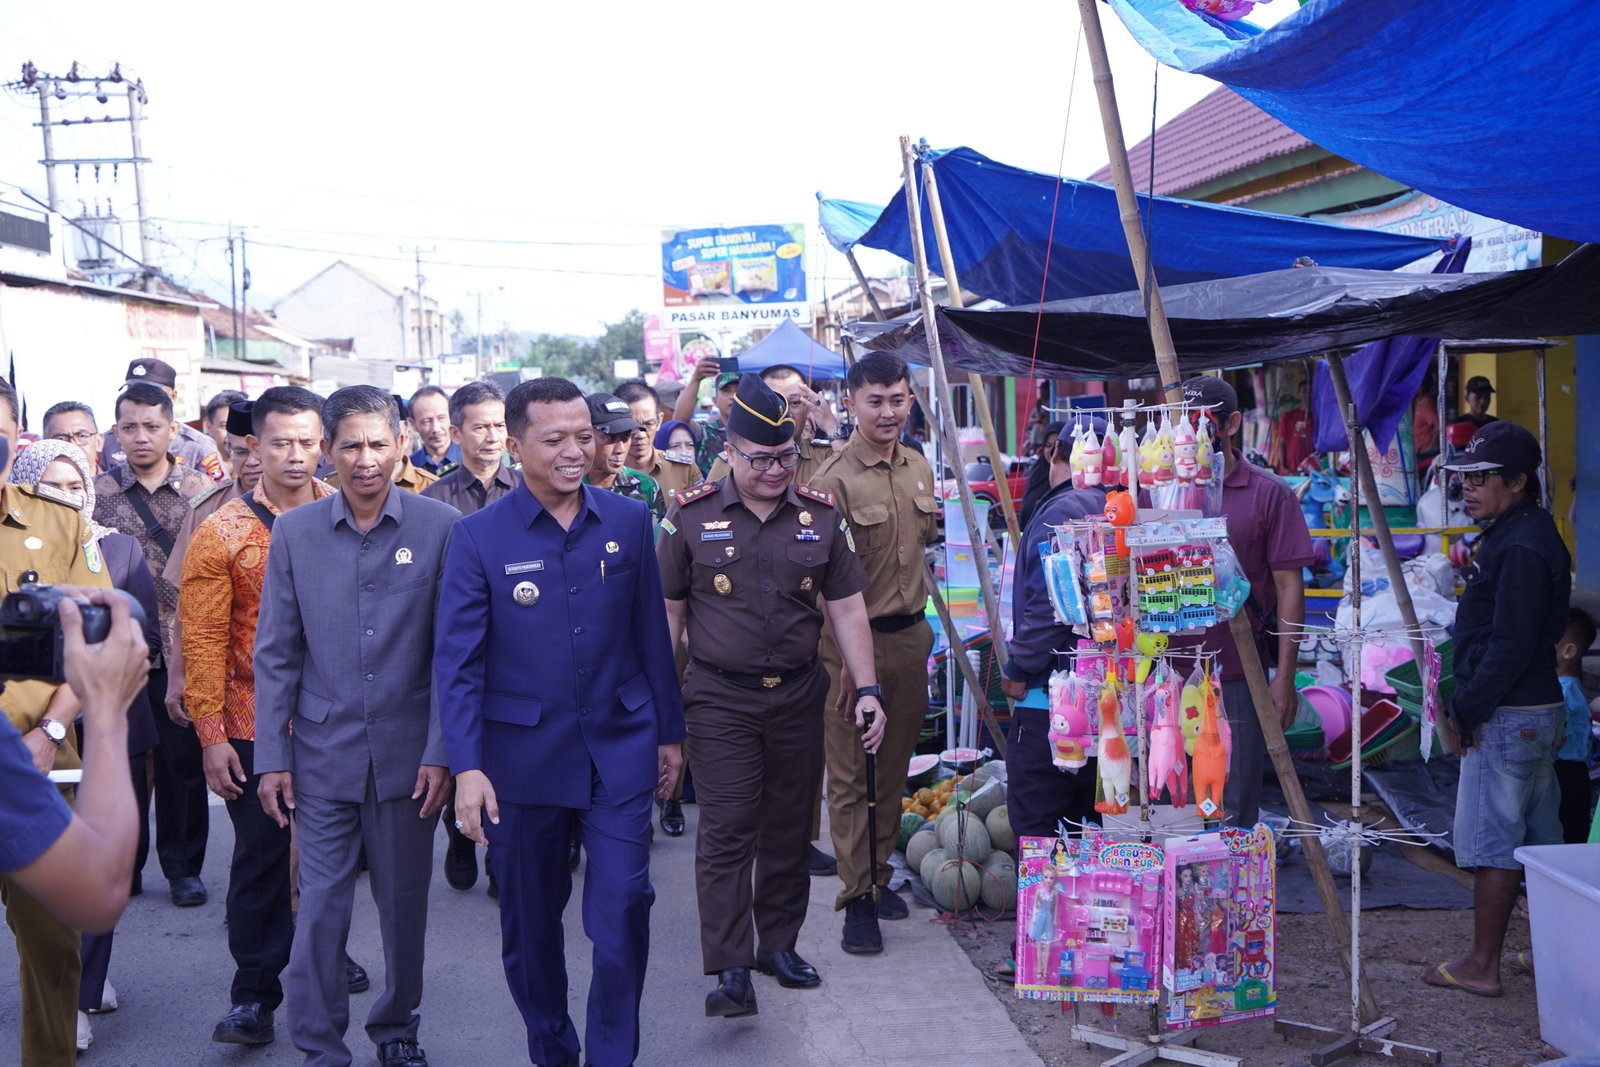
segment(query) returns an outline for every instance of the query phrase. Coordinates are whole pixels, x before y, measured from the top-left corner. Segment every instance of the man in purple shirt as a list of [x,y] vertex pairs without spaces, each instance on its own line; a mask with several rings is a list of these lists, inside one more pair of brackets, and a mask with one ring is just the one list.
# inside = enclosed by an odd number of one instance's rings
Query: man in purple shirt
[[[1208,412],[1219,432],[1218,453],[1226,456],[1221,510],[1228,520],[1229,542],[1252,588],[1245,608],[1265,670],[1277,669],[1269,687],[1281,724],[1292,723],[1297,700],[1293,681],[1298,650],[1298,633],[1304,621],[1303,568],[1313,561],[1310,535],[1298,503],[1286,484],[1271,472],[1248,463],[1233,445],[1243,421],[1236,391],[1223,379],[1201,375],[1182,383],[1186,401]],[[1257,821],[1265,751],[1265,743],[1233,636],[1225,623],[1207,630],[1203,647],[1218,650],[1223,699],[1232,731],[1232,758],[1224,794],[1224,809],[1234,825],[1251,826]]]

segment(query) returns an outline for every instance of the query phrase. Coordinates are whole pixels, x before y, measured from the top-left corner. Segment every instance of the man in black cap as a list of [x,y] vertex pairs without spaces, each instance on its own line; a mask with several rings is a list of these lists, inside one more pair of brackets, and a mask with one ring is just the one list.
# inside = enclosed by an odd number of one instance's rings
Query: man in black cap
[[1470,423],[1477,429],[1499,420],[1495,416],[1488,414],[1488,408],[1496,391],[1487,376],[1478,375],[1470,377],[1465,387],[1465,396],[1468,409],[1457,421]]
[[[1298,654],[1298,633],[1304,621],[1303,568],[1313,561],[1309,531],[1299,504],[1285,483],[1272,472],[1249,463],[1233,444],[1243,422],[1235,389],[1220,377],[1200,376],[1183,382],[1184,398],[1199,411],[1193,417],[1209,419],[1216,438],[1215,455],[1224,458],[1222,513],[1226,516],[1229,542],[1252,588],[1244,608],[1265,670],[1277,669],[1269,684],[1274,706],[1285,728],[1292,722],[1298,704],[1293,682]],[[1220,650],[1222,697],[1232,732],[1232,756],[1224,796],[1223,810],[1236,826],[1251,827],[1257,820],[1266,746],[1236,644],[1226,623],[1207,630],[1202,647]]]
[[589,484],[641,501],[650,510],[653,521],[658,522],[665,516],[666,507],[664,496],[657,482],[650,476],[624,465],[634,432],[643,428],[627,403],[609,392],[596,392],[586,398],[594,428],[600,436],[596,449],[594,464],[585,480]]
[[1444,466],[1463,475],[1463,504],[1473,520],[1485,528],[1474,557],[1462,573],[1465,584],[1454,623],[1454,693],[1449,716],[1463,749],[1453,837],[1456,865],[1474,871],[1474,939],[1466,955],[1431,968],[1423,977],[1427,983],[1487,996],[1501,996],[1500,959],[1505,931],[1517,897],[1522,870],[1513,852],[1524,845],[1559,844],[1563,841],[1554,761],[1565,734],[1565,705],[1556,670],[1556,645],[1566,629],[1571,588],[1570,556],[1550,514],[1541,505],[1541,448],[1531,433],[1512,422],[1497,420],[1480,428],[1461,455]]
[[690,660],[682,686],[700,814],[696,867],[704,972],[718,977],[718,986],[706,999],[707,1016],[734,1017],[757,1012],[749,971],[753,965],[791,989],[819,983],[815,969],[794,951],[809,899],[809,813],[823,756],[823,705],[830,681],[817,656],[824,613],[856,689],[849,703],[868,752],[876,752],[885,727],[864,593],[868,583],[849,529],[831,494],[791,481],[799,456],[787,402],[755,374],[743,375],[729,412],[727,444],[732,466],[728,478],[679,493],[662,524],[657,551],[674,648],[687,629]]
[[[205,433],[180,422],[168,448],[184,466],[224,483],[230,479],[215,441]],[[130,362],[122,389],[137,383],[151,384],[163,389],[171,400],[176,401],[177,371],[169,364],[156,358],[140,358]],[[107,434],[100,460],[100,469],[104,471],[127,462],[115,435]]]

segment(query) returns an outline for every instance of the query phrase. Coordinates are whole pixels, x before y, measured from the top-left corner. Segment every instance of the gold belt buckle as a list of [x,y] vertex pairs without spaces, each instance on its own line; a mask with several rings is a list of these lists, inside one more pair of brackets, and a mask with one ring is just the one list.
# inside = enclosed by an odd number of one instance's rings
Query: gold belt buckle
[[781,678],[777,676],[766,676],[761,679],[761,685],[765,688],[771,689],[777,687],[781,682]]

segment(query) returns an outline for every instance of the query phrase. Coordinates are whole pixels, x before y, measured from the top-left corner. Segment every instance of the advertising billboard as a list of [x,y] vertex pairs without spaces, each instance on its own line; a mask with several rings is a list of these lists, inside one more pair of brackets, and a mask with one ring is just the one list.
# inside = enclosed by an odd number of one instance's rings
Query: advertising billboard
[[805,275],[805,223],[796,222],[739,226],[665,230],[662,237],[663,307],[662,326],[669,331],[743,332],[756,328],[772,328],[787,319],[802,325],[810,323],[811,314]]

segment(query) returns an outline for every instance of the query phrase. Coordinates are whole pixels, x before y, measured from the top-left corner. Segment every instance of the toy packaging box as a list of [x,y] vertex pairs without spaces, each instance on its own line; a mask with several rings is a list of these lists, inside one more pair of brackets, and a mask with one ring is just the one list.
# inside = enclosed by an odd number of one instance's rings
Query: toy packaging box
[[1275,966],[1275,853],[1271,830],[1261,823],[1252,830],[1229,828],[1168,842],[1165,849],[1162,984],[1167,993],[1166,1028],[1185,1029],[1273,1015],[1276,1011]]
[[1112,840],[1092,831],[1083,838],[1023,838],[1019,845],[1018,898],[1015,990],[1021,999],[1153,1005],[1161,995],[1154,970],[1158,957],[1163,870],[1162,850],[1156,846]]

